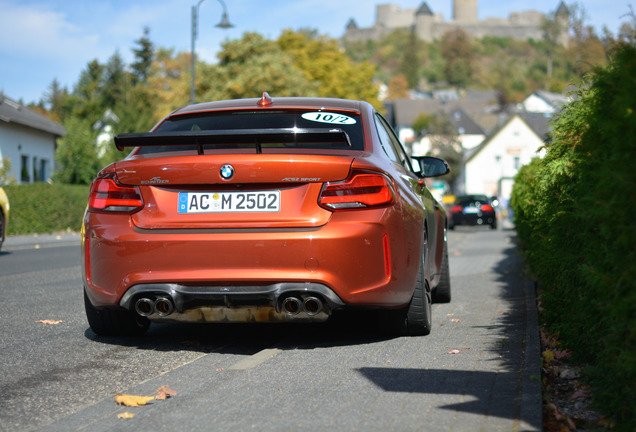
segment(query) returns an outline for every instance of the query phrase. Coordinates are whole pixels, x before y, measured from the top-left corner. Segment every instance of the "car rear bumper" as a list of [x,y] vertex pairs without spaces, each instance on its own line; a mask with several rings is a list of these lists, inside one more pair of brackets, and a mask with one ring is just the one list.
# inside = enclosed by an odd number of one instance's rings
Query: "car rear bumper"
[[120,301],[120,307],[131,310],[154,321],[215,322],[300,321],[325,321],[334,310],[345,305],[334,292],[324,285],[313,283],[299,283],[289,282],[260,286],[187,286],[175,284],[144,284],[136,285],[128,289]]
[[496,222],[496,217],[495,213],[487,212],[471,214],[453,213],[451,217],[452,225],[491,225]]
[[[87,213],[83,241],[83,266],[86,291],[92,304],[99,308],[124,307],[132,311],[140,298],[147,298],[153,302],[163,296],[169,296],[175,310],[167,317],[153,312],[148,318],[192,321],[193,310],[197,310],[198,321],[237,321],[262,320],[273,321],[290,318],[282,303],[291,295],[299,300],[301,310],[295,318],[320,319],[322,314],[344,306],[399,307],[409,303],[415,283],[417,258],[405,256],[416,251],[414,246],[405,244],[403,225],[398,213],[389,208],[359,212],[336,212],[326,225],[319,228],[286,230],[139,230],[131,223],[122,223],[122,215]],[[309,315],[301,308],[308,297],[319,297],[322,308],[321,314]]]

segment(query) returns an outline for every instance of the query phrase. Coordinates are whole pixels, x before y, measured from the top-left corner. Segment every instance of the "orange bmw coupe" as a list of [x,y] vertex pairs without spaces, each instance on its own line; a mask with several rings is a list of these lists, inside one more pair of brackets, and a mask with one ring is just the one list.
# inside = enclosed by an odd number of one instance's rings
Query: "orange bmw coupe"
[[446,239],[447,219],[444,209],[427,190],[425,179],[449,173],[447,162],[433,157],[409,157],[388,122],[367,102],[324,98],[271,98],[266,92],[259,98],[213,102],[187,106],[169,114],[148,133],[120,134],[114,139],[118,149],[133,148],[127,157],[104,168],[92,183],[82,231],[82,264],[86,314],[91,329],[98,335],[141,335],[153,321],[216,322],[325,321],[338,309],[355,308],[385,309],[386,325],[404,334],[423,335],[431,331],[431,301],[449,302],[451,295]]

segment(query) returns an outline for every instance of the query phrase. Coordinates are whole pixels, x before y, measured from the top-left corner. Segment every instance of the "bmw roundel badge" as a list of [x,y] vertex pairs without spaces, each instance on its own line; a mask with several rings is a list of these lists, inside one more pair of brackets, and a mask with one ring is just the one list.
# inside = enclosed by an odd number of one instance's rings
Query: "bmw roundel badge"
[[234,169],[231,165],[227,164],[221,167],[220,172],[221,177],[225,180],[228,180],[233,177],[234,173]]

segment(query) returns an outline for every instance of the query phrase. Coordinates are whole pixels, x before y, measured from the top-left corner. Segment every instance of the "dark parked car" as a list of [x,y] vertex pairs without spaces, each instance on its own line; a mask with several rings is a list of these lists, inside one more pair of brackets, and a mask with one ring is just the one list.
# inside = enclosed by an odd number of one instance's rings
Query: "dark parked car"
[[368,102],[313,98],[271,98],[266,93],[260,98],[213,102],[188,106],[171,113],[148,133],[124,134],[114,138],[119,149],[133,148],[128,157],[103,169],[92,183],[82,231],[82,261],[86,315],[91,328],[97,334],[144,334],[151,321],[213,322],[324,321],[337,309],[366,308],[382,309],[390,327],[412,335],[427,334],[431,331],[431,301],[448,302],[451,296],[446,239],[446,212],[427,188],[424,179],[449,173],[447,163],[434,157],[410,158],[386,120]]
[[495,210],[490,199],[485,195],[466,195],[462,196],[457,196],[455,201],[450,208],[449,229],[453,229],[458,225],[488,225],[493,229],[497,229],[497,219]]

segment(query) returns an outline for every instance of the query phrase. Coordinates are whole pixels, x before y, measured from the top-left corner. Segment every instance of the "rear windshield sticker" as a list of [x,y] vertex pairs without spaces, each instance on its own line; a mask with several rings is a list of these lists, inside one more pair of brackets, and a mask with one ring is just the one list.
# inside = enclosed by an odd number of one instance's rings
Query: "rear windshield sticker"
[[302,118],[306,120],[317,122],[332,124],[344,124],[348,125],[357,123],[355,119],[345,115],[341,114],[326,112],[310,112],[302,114]]

